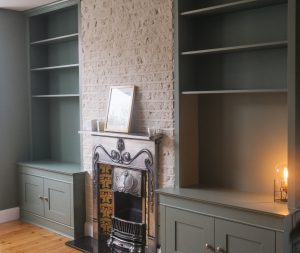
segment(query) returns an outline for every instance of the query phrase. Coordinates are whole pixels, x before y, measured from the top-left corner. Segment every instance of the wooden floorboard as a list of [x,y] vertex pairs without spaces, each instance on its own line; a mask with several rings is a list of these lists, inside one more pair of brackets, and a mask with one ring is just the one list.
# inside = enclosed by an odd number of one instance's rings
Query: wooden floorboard
[[59,235],[55,233],[39,227],[26,223],[22,221],[7,222],[9,223],[0,224],[0,253],[36,253],[40,252],[45,253],[78,253],[80,252],[65,245],[65,242],[70,240],[70,239]]

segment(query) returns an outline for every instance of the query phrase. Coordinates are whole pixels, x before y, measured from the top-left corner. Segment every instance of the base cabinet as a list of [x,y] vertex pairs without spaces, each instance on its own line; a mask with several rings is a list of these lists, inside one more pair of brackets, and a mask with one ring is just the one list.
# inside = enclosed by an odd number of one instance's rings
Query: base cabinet
[[166,253],[201,253],[208,252],[206,247],[213,249],[214,245],[214,218],[206,216],[180,210],[172,208],[166,208],[166,231],[168,231],[166,234]]
[[20,166],[20,195],[21,217],[24,220],[48,228],[65,235],[76,238],[84,235],[85,209],[85,173],[79,172],[66,174],[55,171],[51,171],[24,166]]
[[215,243],[217,252],[240,253],[240,252],[247,253],[275,253],[276,251],[275,247],[276,235],[275,231],[271,231],[266,229],[259,228],[233,222],[223,220],[219,219],[215,219]]
[[165,212],[165,234],[166,242],[165,248],[167,253],[207,253],[211,252],[226,253],[275,253],[276,232],[269,230],[220,219],[174,208],[166,207]]
[[44,179],[39,177],[23,174],[21,176],[21,185],[22,191],[21,206],[23,210],[34,213],[41,216],[70,226],[71,224],[71,184],[48,179]]
[[[196,198],[192,199],[192,192],[202,195],[202,191],[188,191],[189,196],[185,190],[158,190],[159,194],[160,221],[159,219],[161,252],[166,253],[242,253],[289,253],[293,252],[289,238],[289,233],[294,217],[293,213],[286,215],[278,214],[230,205],[221,204],[201,200]],[[204,193],[209,195],[211,200],[213,195],[215,201],[218,197],[215,190],[212,195],[208,190]],[[271,205],[278,206],[271,203]]]

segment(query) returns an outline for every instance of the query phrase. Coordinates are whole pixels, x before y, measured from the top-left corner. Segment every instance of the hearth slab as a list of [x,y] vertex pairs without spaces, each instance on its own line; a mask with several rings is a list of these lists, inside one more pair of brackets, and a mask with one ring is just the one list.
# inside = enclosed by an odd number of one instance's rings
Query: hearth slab
[[93,237],[85,236],[87,237],[83,237],[70,241],[66,242],[66,245],[70,247],[74,248],[81,251],[81,252],[88,253],[112,253],[111,249],[107,247],[107,241],[109,237],[110,236],[100,236],[100,242],[97,242],[99,241],[92,238]]
[[[103,236],[103,234],[100,238],[100,246],[99,248],[98,240],[96,240],[91,237],[87,236],[83,237],[70,241],[66,242],[66,245],[72,248],[74,248],[82,252],[87,253],[113,253],[111,249],[106,246],[107,245],[106,243],[109,237],[110,236]],[[146,248],[144,253],[147,253],[148,251]],[[126,253],[129,251],[124,251],[124,253]]]

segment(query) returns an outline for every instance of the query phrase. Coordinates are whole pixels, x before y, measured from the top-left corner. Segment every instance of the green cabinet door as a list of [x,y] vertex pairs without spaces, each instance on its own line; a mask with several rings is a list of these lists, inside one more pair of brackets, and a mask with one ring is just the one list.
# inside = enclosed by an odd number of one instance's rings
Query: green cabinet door
[[71,225],[71,188],[72,184],[62,182],[48,179],[44,179],[44,185],[45,207],[45,217],[52,220],[68,225]]
[[216,252],[225,253],[275,253],[276,238],[275,231],[271,231],[266,229],[259,228],[237,223],[218,219],[215,219],[215,240]]
[[43,192],[43,178],[38,177],[24,174],[21,174],[20,178],[21,184],[21,207],[22,209],[33,213],[42,216],[44,215],[44,211]]
[[214,244],[214,219],[210,217],[176,209],[166,207],[166,229],[165,233],[166,243],[166,253],[209,253],[213,252]]

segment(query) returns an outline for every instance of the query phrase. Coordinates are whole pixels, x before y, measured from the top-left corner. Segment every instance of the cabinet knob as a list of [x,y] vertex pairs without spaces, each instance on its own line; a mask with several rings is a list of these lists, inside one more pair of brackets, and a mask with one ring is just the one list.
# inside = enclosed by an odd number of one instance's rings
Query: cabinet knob
[[48,197],[44,197],[44,200],[48,202]]
[[219,247],[217,247],[217,252],[222,253],[226,253],[226,252],[223,248]]
[[44,200],[44,197],[43,196],[39,196],[40,201],[41,200]]
[[214,247],[207,243],[205,245],[205,249],[207,249],[213,251],[214,251]]

